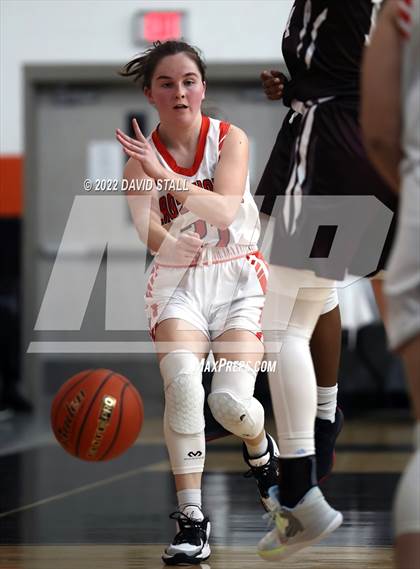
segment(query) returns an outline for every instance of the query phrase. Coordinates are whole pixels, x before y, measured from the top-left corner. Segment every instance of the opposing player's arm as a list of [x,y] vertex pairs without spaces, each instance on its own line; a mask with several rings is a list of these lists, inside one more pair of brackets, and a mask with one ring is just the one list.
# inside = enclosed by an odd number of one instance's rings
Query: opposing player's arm
[[152,201],[152,192],[157,190],[145,190],[155,182],[146,175],[139,161],[130,158],[125,165],[123,177],[127,180],[129,188],[131,180],[137,180],[144,183],[140,183],[136,184],[138,189],[127,191],[127,197],[128,203],[132,218],[140,239],[146,244],[150,251],[154,253],[158,251],[165,240],[175,240],[161,224],[159,213],[153,208]]
[[263,89],[268,100],[281,100],[283,96],[284,88],[288,81],[287,77],[279,70],[264,70],[260,75],[261,80]]
[[187,191],[173,192],[174,197],[179,201],[184,203],[189,210],[204,220],[221,229],[227,228],[234,220],[244,194],[248,172],[248,156],[249,148],[247,136],[241,129],[231,126],[223,144],[215,174],[213,191],[206,190],[189,183],[185,185]]
[[398,13],[398,0],[387,0],[379,19],[370,44],[365,53],[362,74],[362,93],[361,120],[364,139],[366,148],[371,161],[379,172],[395,191],[399,190],[399,165],[401,157],[400,137],[401,133],[400,80],[402,52],[402,37],[397,23]]

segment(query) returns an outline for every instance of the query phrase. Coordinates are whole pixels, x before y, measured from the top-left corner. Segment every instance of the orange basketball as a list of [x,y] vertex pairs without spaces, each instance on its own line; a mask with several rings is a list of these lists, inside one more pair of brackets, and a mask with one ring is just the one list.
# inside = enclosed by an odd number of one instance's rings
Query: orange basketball
[[136,441],[142,426],[144,414],[141,396],[127,378],[108,369],[97,369],[95,370],[86,370],[75,375],[63,384],[53,400],[51,411],[51,423],[54,434],[61,446],[72,455],[87,461],[102,461],[114,458],[126,451]]

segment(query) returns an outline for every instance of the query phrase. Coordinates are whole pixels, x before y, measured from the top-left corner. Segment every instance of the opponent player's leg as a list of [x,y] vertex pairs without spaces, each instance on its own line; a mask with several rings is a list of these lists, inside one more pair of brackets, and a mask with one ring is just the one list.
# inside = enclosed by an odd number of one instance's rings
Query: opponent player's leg
[[267,511],[274,506],[269,496],[269,489],[278,483],[279,471],[279,454],[275,440],[265,430],[264,425],[265,415],[263,406],[254,396],[255,384],[257,373],[264,355],[264,346],[254,333],[243,329],[229,329],[216,338],[213,347],[216,363],[216,370],[213,377],[208,403],[212,413],[216,420],[228,431],[242,439],[244,459],[257,483],[262,504]]
[[203,410],[204,402],[204,393],[200,361],[208,353],[208,340],[205,334],[187,322],[174,318],[169,318],[159,323],[156,329],[155,336],[160,369],[164,384],[165,402],[164,425],[164,434],[176,487],[178,502],[178,511],[170,515],[177,521],[177,534],[164,552],[162,559],[167,565],[196,564],[210,557],[210,548],[208,542],[210,527],[209,519],[202,514],[201,481],[205,458],[204,418]]
[[[337,408],[338,376],[341,351],[341,322],[337,292],[334,287],[328,295],[310,341],[310,346],[315,372],[317,384],[317,407],[315,429],[317,472],[318,480],[322,481],[326,479],[331,472],[334,464],[336,440],[343,426],[343,413]],[[269,257],[273,242],[275,219],[261,213],[260,217],[264,238],[261,244],[261,248],[264,254]],[[268,291],[268,296],[272,293]],[[274,162],[271,167],[274,168]]]
[[[280,267],[272,267],[269,286],[273,293],[268,296],[264,311],[264,326],[267,346],[278,343],[278,350],[270,355],[277,363],[275,371],[268,374],[280,450],[280,502],[276,519],[276,527],[259,543],[259,554],[266,559],[283,559],[328,535],[342,523],[342,515],[329,506],[317,485],[314,432],[317,403],[316,379],[310,351],[309,342],[334,282],[314,277],[313,273]],[[299,290],[297,298],[293,291]]]
[[394,505],[395,528],[396,534],[395,545],[396,565],[398,569],[418,569],[420,562],[420,433],[420,377],[418,372],[420,364],[420,335],[418,335],[399,350],[404,363],[407,378],[416,422],[414,440],[415,450],[399,482]]
[[[311,352],[317,380],[317,410],[315,428],[315,438],[318,481],[323,482],[332,471],[335,459],[335,447],[336,441],[343,427],[344,417],[341,409],[337,407],[338,383],[338,378],[341,348],[341,321],[336,290],[333,289],[315,328],[310,344]],[[207,442],[223,437],[229,434],[209,413],[206,423],[206,438]],[[205,402],[205,410],[209,403]]]
[[317,383],[317,407],[315,425],[315,437],[317,477],[319,482],[324,481],[332,471],[335,458],[335,443],[343,427],[344,417],[342,411],[337,407],[338,377],[341,349],[341,321],[336,288],[331,290],[315,328],[310,341],[310,347]]
[[[333,308],[330,308],[321,314],[316,325],[310,341],[310,349],[316,374],[318,387],[328,388],[337,386],[337,377],[340,359],[341,349],[341,320],[339,307],[337,302]],[[328,410],[333,412],[332,406],[328,405]],[[329,348],[329,355],[325,352],[327,347]]]

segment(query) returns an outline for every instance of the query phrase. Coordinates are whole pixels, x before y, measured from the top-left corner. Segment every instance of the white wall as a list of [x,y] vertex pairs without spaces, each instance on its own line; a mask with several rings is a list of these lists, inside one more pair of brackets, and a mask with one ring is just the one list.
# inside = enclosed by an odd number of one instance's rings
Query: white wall
[[281,37],[290,10],[291,0],[90,0],[0,0],[0,42],[0,154],[18,154],[23,152],[23,68],[25,64],[71,63],[75,64],[92,63],[124,63],[140,50],[132,43],[131,30],[133,14],[140,10],[165,9],[184,9],[188,14],[188,41],[202,49],[208,62],[264,62],[279,58]]

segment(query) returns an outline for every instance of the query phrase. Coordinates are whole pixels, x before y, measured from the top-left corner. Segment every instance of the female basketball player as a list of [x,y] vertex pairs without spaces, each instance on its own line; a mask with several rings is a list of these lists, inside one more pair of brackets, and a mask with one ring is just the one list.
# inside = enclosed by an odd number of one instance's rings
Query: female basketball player
[[264,505],[269,507],[268,488],[276,482],[278,475],[278,457],[275,442],[264,432],[264,409],[253,396],[256,374],[263,352],[260,323],[267,275],[265,263],[256,246],[259,235],[259,214],[249,190],[248,173],[248,142],[245,133],[235,126],[204,116],[200,108],[206,92],[205,67],[196,50],[184,42],[160,42],[126,65],[123,74],[141,81],[145,96],[158,111],[160,122],[149,138],[145,138],[134,120],[135,140],[118,130],[116,136],[129,157],[124,173],[125,179],[138,181],[139,190],[128,197],[133,220],[140,235],[157,258],[146,290],[146,303],[151,335],[155,341],[165,393],[164,432],[177,491],[179,511],[171,515],[178,523],[179,531],[163,555],[166,564],[199,563],[210,556],[209,543],[210,523],[201,510],[201,480],[205,456],[202,373],[200,362],[212,349],[217,363],[208,400],[211,411],[221,425],[244,441],[244,455],[256,478]]

